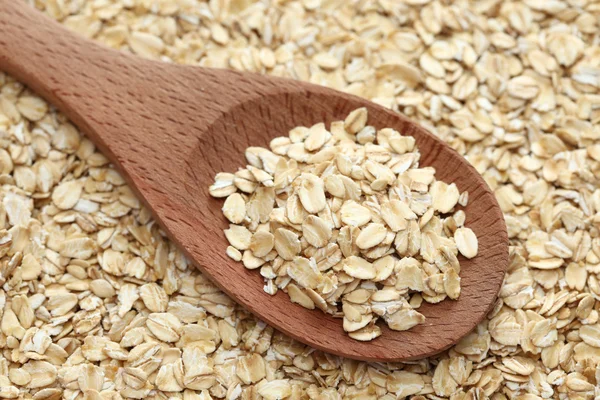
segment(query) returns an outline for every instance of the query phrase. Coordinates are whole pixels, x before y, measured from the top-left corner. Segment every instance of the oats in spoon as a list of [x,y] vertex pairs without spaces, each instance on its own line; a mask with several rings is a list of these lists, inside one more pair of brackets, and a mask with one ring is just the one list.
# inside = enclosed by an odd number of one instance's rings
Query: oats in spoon
[[252,146],[246,150],[247,167],[235,173],[218,173],[210,190],[211,196],[226,197],[223,214],[231,223],[225,234],[230,244],[226,253],[249,269],[259,269],[266,282],[264,290],[272,295],[281,289],[289,295],[291,301],[309,309],[317,308],[342,319],[344,330],[354,339],[364,341],[375,339],[382,333],[376,323],[381,317],[392,330],[407,330],[424,321],[425,317],[416,310],[422,302],[437,303],[447,298],[456,299],[460,296],[460,267],[457,254],[470,258],[477,256],[477,239],[472,230],[464,226],[466,216],[462,210],[454,211],[458,204],[466,206],[468,193],[461,194],[455,185],[436,180],[434,167],[419,167],[420,155],[413,139],[390,128],[378,130],[367,124],[367,109],[361,108],[350,113],[344,121],[333,122],[328,130],[324,123],[291,129],[288,136],[273,139],[270,144],[271,150]]

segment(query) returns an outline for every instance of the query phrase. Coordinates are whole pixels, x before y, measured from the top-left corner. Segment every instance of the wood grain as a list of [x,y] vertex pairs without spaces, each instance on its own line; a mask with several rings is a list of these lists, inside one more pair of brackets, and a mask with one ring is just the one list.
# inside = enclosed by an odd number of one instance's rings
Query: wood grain
[[[239,303],[277,329],[317,349],[356,359],[378,361],[399,361],[432,355],[449,347],[472,330],[484,317],[494,303],[508,262],[508,238],[502,214],[493,194],[473,167],[447,145],[407,118],[360,98],[306,83],[231,71],[159,63],[116,52],[79,37],[19,1],[0,0],[0,68],[14,76],[61,110],[111,159],[166,231],[201,271]],[[222,230],[228,225],[220,210],[222,201],[211,198],[207,189],[217,171],[234,171],[245,164],[243,153],[247,146],[267,145],[271,138],[284,134],[292,127],[343,119],[348,112],[360,106],[369,108],[370,122],[377,128],[392,127],[406,135],[414,136],[422,154],[422,164],[436,167],[438,179],[456,183],[461,191],[468,191],[470,199],[466,208],[467,222],[479,238],[479,255],[471,260],[461,259],[462,294],[458,301],[445,301],[436,305],[425,304],[419,309],[427,318],[425,323],[407,332],[395,332],[383,327],[383,336],[370,343],[355,342],[343,333],[340,320],[291,304],[285,294],[270,296],[263,292],[261,276],[225,256],[226,241]]]

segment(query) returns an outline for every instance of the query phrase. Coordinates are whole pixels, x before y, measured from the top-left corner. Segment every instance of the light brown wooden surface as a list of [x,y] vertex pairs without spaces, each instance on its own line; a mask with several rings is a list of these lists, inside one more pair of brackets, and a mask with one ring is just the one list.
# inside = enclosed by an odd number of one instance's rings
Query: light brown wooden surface
[[[167,233],[199,268],[236,301],[279,330],[315,348],[356,359],[382,361],[414,359],[434,354],[447,348],[472,330],[484,317],[494,303],[508,262],[508,238],[501,211],[493,195],[477,172],[459,155],[438,139],[405,117],[360,98],[305,83],[227,71],[159,63],[112,51],[77,36],[19,1],[0,0],[0,68],[16,77],[61,110],[117,165],[131,186],[150,208]],[[479,237],[479,255],[471,260],[461,259],[462,294],[457,302],[448,300],[436,305],[425,304],[418,310],[426,316],[426,322],[406,332],[395,332],[382,325],[383,335],[374,341],[365,343],[352,340],[342,330],[341,322],[316,310],[310,311],[291,303],[285,294],[269,295],[263,292],[262,277],[255,271],[249,271],[225,255],[226,241],[222,230],[228,225],[220,210],[223,201],[209,197],[208,189],[217,171],[234,171],[245,164],[244,151],[247,146],[267,146],[271,138],[286,134],[291,127],[343,119],[348,112],[360,106],[369,108],[369,122],[377,128],[392,127],[404,134],[414,136],[422,154],[421,164],[435,166],[438,179],[456,183],[461,191],[468,191],[467,224]]]

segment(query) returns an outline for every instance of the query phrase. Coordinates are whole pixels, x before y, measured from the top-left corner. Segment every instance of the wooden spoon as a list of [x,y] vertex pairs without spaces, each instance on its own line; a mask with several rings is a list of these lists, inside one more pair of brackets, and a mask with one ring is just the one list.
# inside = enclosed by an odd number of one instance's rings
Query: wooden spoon
[[[236,301],[273,327],[298,340],[320,350],[356,359],[375,361],[400,361],[432,355],[446,349],[470,332],[486,315],[495,302],[508,262],[508,239],[502,213],[491,191],[474,168],[446,144],[403,116],[358,97],[306,83],[226,70],[210,69],[157,62],[114,51],[79,37],[18,0],[0,0],[0,68],[17,78],[58,108],[90,138],[119,169],[129,184],[152,211],[163,228],[200,270]],[[244,150],[249,146],[266,146],[273,137],[284,135],[293,127],[343,119],[350,111],[363,106],[369,109],[369,122],[377,128],[392,127],[406,135],[414,136],[422,155],[421,164],[436,167],[438,179],[456,183],[461,191],[468,191],[467,222],[479,238],[479,253],[473,260],[461,259],[462,293],[458,301],[447,300],[435,305],[425,304],[418,310],[426,316],[425,323],[405,332],[392,331],[382,325],[383,336],[371,342],[355,342],[343,332],[341,322],[319,311],[310,311],[291,303],[286,295],[280,292],[274,297],[264,293],[262,277],[255,271],[249,271],[225,255],[226,242],[223,231],[227,223],[221,212],[222,201],[209,197],[208,188],[217,172],[233,171],[245,165]]]

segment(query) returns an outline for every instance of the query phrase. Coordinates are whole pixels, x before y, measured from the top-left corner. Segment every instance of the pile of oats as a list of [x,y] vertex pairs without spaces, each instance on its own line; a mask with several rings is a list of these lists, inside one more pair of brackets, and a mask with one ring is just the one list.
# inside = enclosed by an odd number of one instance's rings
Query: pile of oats
[[249,165],[234,173],[218,173],[209,190],[213,197],[226,197],[222,210],[231,226],[224,233],[230,244],[226,252],[233,260],[242,261],[246,269],[259,269],[265,280],[265,292],[273,295],[282,288],[293,302],[311,310],[316,308],[343,319],[343,328],[351,338],[362,341],[373,340],[381,335],[381,329],[375,324],[380,317],[392,330],[403,331],[423,322],[426,318],[416,310],[422,302],[439,303],[446,298],[457,299],[460,294],[460,266],[457,254],[470,258],[477,256],[478,242],[472,230],[465,226],[465,213],[461,210],[453,211],[458,204],[466,206],[468,193],[460,194],[456,185],[437,181],[433,167],[419,168],[420,155],[413,137],[403,135],[391,128],[377,130],[369,124],[367,108],[359,108],[350,113],[344,121],[334,121],[328,131],[324,123],[292,129],[287,137],[277,137],[271,141],[270,148],[250,147],[244,152]]
[[249,315],[190,266],[159,229],[103,155],[60,114],[9,76],[0,73],[0,349],[0,397],[43,400],[64,398],[231,399],[391,400],[411,396],[415,399],[592,399],[600,395],[600,181],[600,5],[590,0],[456,1],[426,0],[29,0],[70,29],[114,48],[148,57],[189,64],[246,70],[310,81],[363,96],[418,120],[463,155],[478,169],[495,193],[504,212],[511,243],[509,269],[495,309],[473,332],[440,356],[404,363],[364,363],[328,355],[295,342]]

